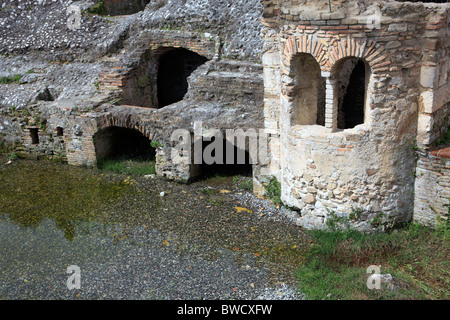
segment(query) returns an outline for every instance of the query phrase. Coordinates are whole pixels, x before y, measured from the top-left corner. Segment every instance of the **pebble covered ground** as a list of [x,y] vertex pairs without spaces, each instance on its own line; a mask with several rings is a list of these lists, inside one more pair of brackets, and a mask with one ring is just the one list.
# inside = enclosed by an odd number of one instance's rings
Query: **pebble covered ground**
[[[187,185],[157,179],[132,177],[102,172],[96,169],[79,168],[53,162],[20,160],[6,166],[3,158],[0,167],[0,182],[4,191],[0,196],[0,299],[142,299],[156,300],[201,299],[212,300],[235,299],[296,300],[305,298],[299,291],[295,271],[302,263],[308,236],[286,216],[288,209],[272,207],[269,200],[260,199],[238,186],[242,177],[214,178]],[[71,274],[66,271],[71,264],[80,267],[80,289],[68,289],[67,282]]]

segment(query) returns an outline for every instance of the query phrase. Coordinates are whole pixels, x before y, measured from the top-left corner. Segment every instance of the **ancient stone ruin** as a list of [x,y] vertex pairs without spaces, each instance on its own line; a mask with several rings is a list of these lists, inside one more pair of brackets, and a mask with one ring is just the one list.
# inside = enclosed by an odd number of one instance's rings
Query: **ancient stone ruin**
[[[22,1],[4,0],[0,12],[0,139],[2,148],[38,157],[62,158],[72,165],[94,166],[105,155],[133,149],[153,153],[158,177],[187,183],[224,169],[253,176],[254,194],[263,198],[267,185],[275,179],[280,183],[282,202],[293,210],[298,224],[306,228],[324,228],[330,219],[345,221],[362,230],[391,226],[413,220],[431,227],[448,218],[450,155],[445,139],[450,123],[449,92],[449,4],[439,1],[261,0],[234,1],[230,0],[65,1],[36,0]],[[238,165],[217,165],[189,160],[180,162],[173,159],[174,133],[178,128],[188,132],[188,145],[194,149],[195,142],[202,141],[202,152],[214,141],[224,146],[224,158],[240,151],[246,153],[245,161]],[[223,138],[227,130],[263,131],[267,140],[259,140],[259,148],[268,147],[268,161],[253,163],[249,160],[253,143],[238,145]]]

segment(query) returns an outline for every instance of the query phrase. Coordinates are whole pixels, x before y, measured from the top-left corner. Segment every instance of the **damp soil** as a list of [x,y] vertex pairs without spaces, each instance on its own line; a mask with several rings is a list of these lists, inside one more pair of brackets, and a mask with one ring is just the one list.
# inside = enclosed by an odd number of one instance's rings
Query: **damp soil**
[[[16,160],[8,165],[6,156],[0,158],[0,299],[269,299],[302,299],[302,294],[297,289],[295,271],[301,266],[306,250],[307,236],[282,213],[283,208],[276,208],[267,200],[261,200],[239,186],[243,177],[217,177],[189,184],[183,184],[141,176],[129,176],[43,160]],[[80,288],[69,289],[71,274],[66,271],[73,264],[80,268]]]

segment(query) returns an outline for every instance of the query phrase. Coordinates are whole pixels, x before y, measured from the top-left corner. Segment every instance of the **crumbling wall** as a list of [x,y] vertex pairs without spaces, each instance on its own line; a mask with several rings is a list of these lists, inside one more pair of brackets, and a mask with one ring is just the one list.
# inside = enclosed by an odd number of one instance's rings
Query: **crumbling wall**
[[[97,160],[92,136],[105,125],[119,124],[128,128],[138,128],[147,137],[153,136],[164,145],[157,153],[157,170],[160,175],[171,179],[187,181],[191,175],[189,166],[178,166],[170,162],[170,133],[177,128],[192,129],[193,121],[198,120],[220,129],[239,126],[248,127],[250,123],[262,126],[262,82],[260,60],[262,41],[260,37],[262,6],[258,0],[244,1],[214,1],[210,0],[192,1],[150,1],[144,10],[128,16],[104,16],[92,13],[96,1],[13,1],[5,0],[0,11],[0,76],[9,78],[19,74],[20,81],[0,85],[0,131],[2,143],[18,147],[25,152],[33,150],[44,155],[63,148],[63,157],[72,165],[94,165]],[[157,105],[155,81],[158,67],[158,57],[164,52],[173,48],[183,48],[199,54],[210,60],[208,71],[192,74],[188,79],[190,88],[184,100],[160,110],[153,110]],[[31,127],[23,114],[31,109],[48,121],[45,129]],[[30,129],[37,129],[40,136],[39,144],[30,143]],[[63,137],[52,137],[57,127],[63,130]],[[69,10],[73,6],[79,9],[80,14],[77,28],[77,10]],[[104,0],[104,4],[107,8],[113,2]],[[51,139],[64,141],[55,145]],[[44,98],[49,91],[52,99]]]

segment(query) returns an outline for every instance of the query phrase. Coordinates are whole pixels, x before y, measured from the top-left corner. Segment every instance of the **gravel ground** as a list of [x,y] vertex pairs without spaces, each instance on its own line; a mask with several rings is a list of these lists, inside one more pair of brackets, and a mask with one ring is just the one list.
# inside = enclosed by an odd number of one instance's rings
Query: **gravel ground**
[[[17,215],[7,214],[9,208],[0,208],[0,299],[142,299],[156,300],[201,299],[212,300],[235,299],[294,300],[304,299],[299,291],[295,271],[300,266],[303,256],[306,237],[289,217],[289,210],[272,206],[268,200],[259,199],[247,191],[239,189],[231,178],[225,179],[217,178],[186,185],[155,179],[136,178],[102,173],[96,170],[84,169],[86,174],[108,181],[124,181],[130,185],[128,192],[117,199],[98,208],[91,219],[72,221],[59,217],[49,216],[32,226],[24,226]],[[52,181],[56,181],[60,170],[82,170],[48,162],[29,162],[21,160],[19,164],[14,164],[19,172],[26,172],[19,166],[37,166],[38,170],[52,172]],[[67,267],[74,264],[80,268],[80,289],[68,290],[67,283],[69,276]],[[0,168],[0,181],[9,174],[19,174],[12,168]],[[74,232],[68,238],[66,225]],[[45,190],[46,186],[42,181],[41,189]]]

